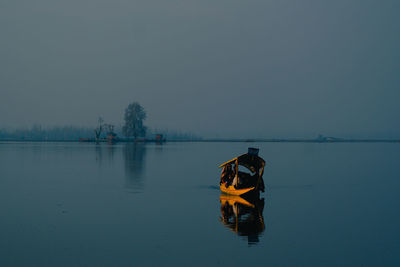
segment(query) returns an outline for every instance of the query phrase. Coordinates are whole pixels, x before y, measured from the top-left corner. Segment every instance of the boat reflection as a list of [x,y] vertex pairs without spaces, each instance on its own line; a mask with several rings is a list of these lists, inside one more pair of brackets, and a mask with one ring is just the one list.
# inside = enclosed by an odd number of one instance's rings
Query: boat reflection
[[220,196],[221,212],[220,221],[228,228],[240,236],[247,236],[249,246],[250,245],[258,244],[260,234],[265,230],[264,217],[263,219],[264,198],[260,199],[259,196],[244,197],[229,195],[222,193]]

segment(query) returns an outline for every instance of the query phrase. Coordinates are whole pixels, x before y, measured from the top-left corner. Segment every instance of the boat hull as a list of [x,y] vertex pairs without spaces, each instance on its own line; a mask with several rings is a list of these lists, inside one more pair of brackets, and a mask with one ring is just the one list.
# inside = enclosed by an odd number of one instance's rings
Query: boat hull
[[220,190],[225,193],[227,194],[234,195],[238,196],[241,195],[255,191],[255,187],[239,189],[234,188],[234,186],[230,185],[231,186],[227,187],[223,184],[221,185],[220,186]]

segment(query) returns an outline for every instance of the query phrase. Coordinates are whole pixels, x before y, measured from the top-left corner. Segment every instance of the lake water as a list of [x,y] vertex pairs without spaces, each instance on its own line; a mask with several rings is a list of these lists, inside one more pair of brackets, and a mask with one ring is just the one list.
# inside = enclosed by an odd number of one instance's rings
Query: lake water
[[[99,145],[87,143],[0,143],[0,266],[242,266],[400,266],[400,144],[352,143],[188,143]],[[260,147],[260,154],[267,162],[264,178],[266,190],[259,199],[243,204],[234,199],[225,200],[218,187],[220,171],[218,165],[246,151],[248,146]]]

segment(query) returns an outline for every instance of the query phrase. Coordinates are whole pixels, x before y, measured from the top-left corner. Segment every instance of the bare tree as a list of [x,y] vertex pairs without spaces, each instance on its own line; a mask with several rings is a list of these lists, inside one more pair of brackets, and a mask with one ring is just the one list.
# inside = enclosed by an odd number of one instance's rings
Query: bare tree
[[132,102],[134,103],[129,104],[127,108],[125,109],[125,113],[124,117],[125,123],[123,127],[123,132],[125,136],[130,137],[128,136],[133,136],[135,139],[140,136],[145,136],[147,128],[147,127],[143,125],[143,122],[146,118],[146,113],[143,107],[137,102]]
[[95,136],[97,142],[100,138],[101,133],[103,129],[103,124],[104,120],[100,117],[99,116],[98,123],[98,127],[94,130],[95,132]]

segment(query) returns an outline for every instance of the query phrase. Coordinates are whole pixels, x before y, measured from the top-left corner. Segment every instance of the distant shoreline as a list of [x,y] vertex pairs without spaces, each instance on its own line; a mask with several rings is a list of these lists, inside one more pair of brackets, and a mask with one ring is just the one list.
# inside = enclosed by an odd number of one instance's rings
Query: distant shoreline
[[[312,139],[249,139],[205,139],[203,140],[192,141],[195,142],[241,142],[250,143],[255,142],[278,143],[400,143],[400,139],[354,139],[332,140],[328,140],[324,141]],[[173,142],[175,141],[171,141],[169,142]]]
[[[212,142],[216,143],[219,142],[246,143],[253,143],[257,142],[262,143],[400,143],[400,139],[347,139],[329,140],[307,139],[200,139],[198,140],[167,140],[164,142],[205,142],[203,143]],[[37,143],[41,142],[46,143],[64,142],[69,143],[86,143],[84,142],[79,142],[79,140],[47,140],[13,139],[0,139],[0,142],[33,142]],[[119,141],[121,142],[116,143],[134,143],[136,142]],[[146,143],[146,142],[141,141],[135,143]],[[99,143],[104,143],[103,141]]]

